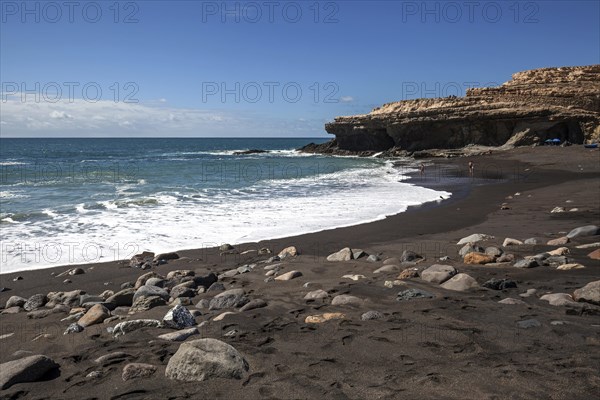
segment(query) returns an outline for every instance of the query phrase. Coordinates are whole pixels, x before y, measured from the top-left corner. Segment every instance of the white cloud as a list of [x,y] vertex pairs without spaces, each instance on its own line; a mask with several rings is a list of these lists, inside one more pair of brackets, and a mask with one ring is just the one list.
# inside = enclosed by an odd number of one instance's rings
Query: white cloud
[[54,110],[49,114],[50,116],[50,118],[57,119],[72,119],[73,117],[69,114],[63,111],[58,111]]
[[313,136],[323,134],[323,124],[320,120],[299,118],[288,119],[269,116],[262,116],[245,112],[216,111],[191,108],[177,108],[154,104],[128,103],[118,103],[108,100],[104,100],[92,103],[81,99],[59,101],[54,103],[44,102],[23,102],[19,96],[3,100],[1,110],[2,136],[23,137],[34,137],[42,135],[47,137],[60,136],[184,136]]
[[340,102],[345,103],[350,103],[354,101],[354,98],[351,96],[344,96],[340,97]]

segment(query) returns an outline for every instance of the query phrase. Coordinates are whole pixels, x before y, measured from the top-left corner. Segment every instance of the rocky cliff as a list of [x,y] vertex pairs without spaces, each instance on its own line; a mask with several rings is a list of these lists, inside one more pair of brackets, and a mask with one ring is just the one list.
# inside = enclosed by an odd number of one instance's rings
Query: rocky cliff
[[465,97],[431,98],[402,101],[386,104],[365,115],[339,117],[324,126],[327,132],[335,135],[335,139],[327,144],[309,146],[304,150],[331,153],[367,153],[402,150],[411,152],[428,149],[456,149],[471,145],[511,147],[539,143],[549,138],[556,138],[573,143],[596,142],[600,139],[600,65],[538,69],[515,73],[511,80],[498,87],[468,89]]

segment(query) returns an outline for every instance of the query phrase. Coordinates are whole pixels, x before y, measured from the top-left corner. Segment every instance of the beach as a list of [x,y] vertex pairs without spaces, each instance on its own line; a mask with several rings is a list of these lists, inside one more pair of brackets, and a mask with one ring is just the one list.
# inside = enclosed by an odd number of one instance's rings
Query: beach
[[[190,281],[193,293],[130,315],[128,306],[116,306],[108,312],[112,321],[95,323],[78,333],[62,334],[73,321],[61,321],[80,304],[66,305],[61,296],[58,309],[43,304],[37,311],[14,310],[0,314],[0,364],[32,355],[45,355],[59,366],[33,382],[13,384],[0,392],[0,398],[96,398],[100,399],[165,398],[336,398],[452,398],[485,399],[513,398],[590,399],[599,394],[600,305],[570,299],[556,306],[540,298],[547,294],[569,294],[600,278],[600,261],[587,256],[599,247],[578,247],[600,242],[600,235],[576,236],[563,245],[547,245],[550,240],[562,238],[575,228],[600,224],[600,151],[576,145],[524,147],[465,158],[426,159],[425,176],[412,172],[407,183],[453,193],[449,200],[439,199],[375,222],[253,243],[233,243],[233,249],[204,248],[176,251],[178,258],[145,270],[130,267],[130,260],[80,265],[83,274],[57,276],[77,265],[0,274],[0,308],[14,295],[27,299],[34,295],[79,290],[96,297],[106,292],[103,300],[89,300],[107,306],[109,296],[135,284],[139,277],[154,271],[167,288]],[[148,326],[117,337],[106,329],[136,319],[162,319],[176,303],[195,313],[198,332],[182,343],[211,337],[231,345],[248,362],[238,379],[217,378],[190,382],[170,378],[165,371],[182,342],[157,338],[176,329]],[[511,261],[482,264],[465,264],[458,241],[473,234],[489,235],[473,244],[515,255]],[[435,264],[447,265],[477,281],[465,290],[447,289],[441,284],[423,279],[422,271]],[[221,290],[242,289],[245,302],[257,305],[240,311],[242,302],[229,307],[206,307],[220,291],[201,289],[198,283],[212,272],[220,278]],[[568,264],[580,264],[583,268],[559,269],[553,264],[522,268],[513,266],[522,259],[561,248]],[[365,251],[365,257],[343,261],[327,261],[328,256],[345,248]],[[124,367],[132,363],[148,364],[147,371],[124,381]],[[481,286],[491,279],[508,279],[517,286],[497,290]],[[307,322],[307,317],[339,312],[336,318],[320,323]],[[279,260],[264,262],[292,245],[298,251]],[[412,288],[433,297],[403,299]],[[325,290],[324,298],[305,300],[306,293]],[[290,280],[270,279],[296,271]],[[473,179],[468,174],[467,162],[475,163]],[[398,279],[398,275],[412,268],[415,274]],[[510,297],[514,304],[498,303]],[[231,311],[217,322],[214,318]]]

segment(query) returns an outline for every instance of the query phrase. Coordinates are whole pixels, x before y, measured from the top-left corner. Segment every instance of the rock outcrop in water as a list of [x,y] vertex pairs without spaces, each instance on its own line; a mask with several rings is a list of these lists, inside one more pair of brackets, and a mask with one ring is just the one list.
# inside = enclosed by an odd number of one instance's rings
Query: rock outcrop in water
[[458,149],[469,145],[498,146],[508,147],[541,143],[547,139],[556,138],[573,143],[596,142],[600,139],[600,65],[538,69],[515,73],[510,81],[498,87],[468,89],[465,97],[426,98],[388,103],[364,115],[340,117],[325,125],[326,132],[336,135],[334,140],[324,144],[306,146],[303,151],[341,154],[369,154],[385,151],[389,154],[405,151],[412,152],[430,149]]

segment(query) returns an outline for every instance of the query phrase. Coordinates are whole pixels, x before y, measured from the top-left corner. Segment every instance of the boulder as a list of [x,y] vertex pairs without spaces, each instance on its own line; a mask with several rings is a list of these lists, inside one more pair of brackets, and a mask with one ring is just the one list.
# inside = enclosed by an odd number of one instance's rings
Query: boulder
[[497,258],[503,255],[503,250],[498,247],[494,246],[490,246],[485,249],[485,254],[489,255],[495,258]]
[[241,312],[253,310],[254,309],[263,308],[267,306],[267,302],[261,299],[254,299],[249,302],[242,307],[240,309]]
[[537,267],[540,265],[536,259],[532,258],[528,259],[523,259],[516,262],[513,266],[519,268],[532,268]]
[[59,365],[45,355],[34,355],[11,361],[0,364],[0,390],[4,390],[10,388],[13,384],[22,383],[35,382],[44,378],[53,371],[59,368]]
[[367,257],[367,261],[370,262],[376,262],[380,261],[380,257],[376,255],[372,254]]
[[219,246],[219,251],[223,252],[225,251],[229,251],[235,249],[233,248],[235,247],[228,243],[225,243]]
[[351,249],[353,259],[358,259],[369,256],[368,255],[368,254],[361,249]]
[[327,261],[334,262],[346,261],[350,261],[352,258],[352,251],[350,248],[346,247],[339,251],[328,256],[327,257]]
[[495,261],[494,257],[484,253],[472,252],[467,254],[464,258],[463,262],[466,264],[479,264],[483,265],[489,263],[491,263]]
[[573,296],[574,300],[581,302],[585,302],[593,304],[600,305],[600,280],[596,280],[587,284],[583,287],[574,291]]
[[570,241],[568,237],[564,236],[566,237],[562,237],[550,240],[547,243],[547,245],[552,246],[561,246],[566,244]]
[[133,256],[130,260],[130,267],[135,268],[139,268],[143,266],[143,265],[147,263],[151,263],[154,259],[155,253],[151,252],[145,251],[144,252]]
[[207,293],[212,292],[221,292],[225,290],[225,286],[221,283],[219,282],[214,282],[206,291]]
[[164,261],[179,259],[180,257],[177,253],[173,252],[170,252],[166,253],[162,253],[157,255],[153,258],[153,262]]
[[85,271],[81,268],[74,268],[68,271],[68,275],[72,275],[70,276],[85,274]]
[[146,281],[151,278],[157,278],[164,279],[164,277],[153,271],[151,271],[140,276],[136,281],[134,288],[137,289],[145,285]]
[[448,280],[453,276],[457,274],[457,270],[453,267],[448,265],[443,265],[435,264],[422,271],[420,275],[421,279],[426,280],[424,281],[440,284]]
[[127,313],[132,314],[149,310],[155,307],[161,306],[166,304],[166,301],[162,298],[158,296],[151,296],[147,297],[140,297],[134,301],[131,307]]
[[19,296],[11,296],[7,301],[5,305],[5,308],[18,307],[23,307],[27,301],[28,300],[24,298]]
[[494,290],[504,290],[510,288],[517,288],[517,284],[513,281],[509,279],[499,279],[493,278],[483,283],[483,285],[481,286]]
[[572,230],[567,234],[567,238],[571,239],[579,237],[587,237],[591,236],[600,235],[600,227],[599,227],[595,225],[586,225],[588,226],[584,226],[576,228]]
[[236,349],[230,345],[216,339],[208,338],[191,341],[181,344],[178,350],[169,360],[166,369],[165,374],[167,378],[182,381],[202,381],[215,378],[241,379],[249,369],[248,363]]
[[464,258],[468,253],[476,252],[479,253],[485,253],[485,249],[482,247],[476,244],[470,243],[466,243],[459,251],[459,255]]
[[129,354],[121,351],[116,351],[99,357],[94,360],[94,363],[99,364],[105,367],[125,361],[127,359],[133,357]]
[[192,281],[188,281],[175,286],[171,289],[170,294],[171,298],[175,299],[181,297],[196,297],[196,284]]
[[92,325],[101,323],[110,316],[110,312],[107,308],[100,304],[96,304],[89,309],[79,320],[77,323],[84,328]]
[[112,333],[115,338],[140,329],[145,328],[159,328],[163,326],[160,321],[152,319],[140,319],[136,320],[125,321],[120,323],[115,326]]
[[581,269],[585,268],[584,266],[578,263],[567,263],[565,264],[559,265],[557,268],[557,270],[566,270]]
[[449,290],[458,291],[466,291],[475,288],[479,287],[479,286],[476,280],[470,276],[464,273],[459,273],[447,281],[440,285],[442,287]]
[[147,378],[153,375],[157,371],[157,367],[153,365],[149,364],[141,363],[131,363],[124,366],[122,373],[122,377],[123,381],[126,381],[137,378]]
[[331,305],[335,306],[344,305],[349,305],[358,306],[363,304],[363,300],[357,297],[349,295],[336,295],[332,300]]
[[473,234],[459,240],[456,245],[461,245],[469,243],[473,243],[494,239],[494,237],[489,235],[483,234]]
[[195,319],[187,308],[181,305],[177,305],[167,312],[162,321],[165,326],[176,329],[182,329],[191,327],[196,325]]
[[133,303],[133,298],[135,293],[135,289],[131,288],[126,288],[116,293],[109,297],[106,301],[112,303],[114,303],[116,307],[130,307]]
[[322,299],[328,297],[328,293],[321,289],[317,289],[319,290],[312,291],[306,294],[304,298],[304,300],[311,300]]
[[346,319],[346,318],[345,314],[341,313],[324,313],[324,314],[308,316],[305,319],[305,323],[309,324],[316,323],[323,323],[331,320]]
[[172,270],[167,273],[166,278],[167,280],[171,280],[178,279],[185,277],[191,277],[195,276],[195,272],[191,270]]
[[218,294],[210,301],[209,308],[211,310],[218,310],[226,308],[242,307],[250,301],[245,295],[244,289],[231,289]]
[[193,335],[199,334],[198,327],[192,327],[190,328],[164,334],[158,336],[158,338],[162,340],[173,341],[184,341],[189,337]]
[[596,249],[588,254],[587,257],[588,257],[594,260],[600,260],[600,249]]
[[42,294],[35,294],[28,298],[23,307],[26,311],[32,311],[45,305],[47,301],[47,299],[46,295]]
[[302,276],[302,273],[299,271],[297,271],[293,270],[295,271],[290,271],[279,276],[275,277],[275,280],[280,281],[288,281],[296,278]]
[[298,255],[299,253],[296,247],[294,246],[290,246],[286,248],[279,252],[278,256],[281,260],[282,259],[286,257],[294,257]]
[[408,250],[404,250],[402,254],[400,260],[402,262],[415,262],[419,260],[423,259],[423,257],[415,252]]
[[502,245],[504,247],[516,245],[521,245],[524,243],[521,241],[516,239],[510,238],[505,238]]
[[133,296],[133,302],[135,302],[138,298],[143,297],[153,297],[157,296],[162,298],[163,300],[168,301],[170,296],[168,292],[164,289],[156,286],[148,286],[144,285],[137,289]]
[[226,316],[231,315],[235,315],[236,313],[237,312],[226,311],[228,312],[224,312],[215,317],[211,320],[215,322],[223,320]]
[[540,297],[541,300],[548,301],[550,305],[557,306],[574,305],[578,304],[573,300],[572,296],[566,293],[556,293],[552,294],[547,294]]
[[496,262],[500,263],[509,262],[507,263],[513,262],[515,258],[514,254],[507,254],[505,253],[496,259]]
[[167,281],[161,278],[157,277],[153,277],[151,278],[150,278],[146,281],[145,286],[156,286],[162,288],[166,287]]
[[570,252],[570,250],[566,247],[560,247],[547,253],[551,256],[560,256],[571,253]]
[[197,286],[198,287],[203,287],[207,289],[214,283],[218,281],[218,278],[216,274],[212,272],[204,276],[195,276],[193,279]]

